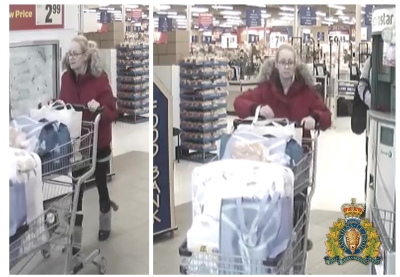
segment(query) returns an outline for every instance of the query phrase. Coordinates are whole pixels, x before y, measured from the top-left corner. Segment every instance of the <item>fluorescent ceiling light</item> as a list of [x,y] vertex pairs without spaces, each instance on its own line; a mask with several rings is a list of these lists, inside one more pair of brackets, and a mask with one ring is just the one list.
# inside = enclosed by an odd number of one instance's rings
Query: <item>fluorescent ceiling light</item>
[[295,10],[295,9],[291,7],[287,7],[283,6],[284,7],[280,7],[280,10],[286,11],[290,11],[294,12]]
[[266,5],[265,4],[263,5],[255,4],[251,4],[249,5],[245,5],[248,6],[252,6],[265,8]]
[[339,16],[341,15],[344,15],[343,11],[341,10],[336,10],[338,11],[334,14]]
[[169,13],[165,11],[158,11],[155,13],[160,14],[165,14],[165,15]]
[[279,12],[279,15],[289,17],[294,17],[294,13],[291,13]]
[[192,13],[192,17],[198,17],[199,15],[199,13]]
[[224,15],[223,18],[228,19],[238,19],[239,21],[240,17],[238,16],[234,16]]
[[266,14],[266,10],[261,10],[261,14]]
[[316,15],[319,16],[325,17],[326,15],[326,13],[320,11],[316,11]]
[[186,16],[184,15],[168,15],[168,18],[181,19],[186,19]]
[[167,5],[159,5],[158,4],[157,9],[162,10],[166,10],[171,9],[171,6]]
[[349,21],[343,21],[344,24],[353,25],[354,23],[355,22]]
[[124,8],[128,8],[135,9],[139,7],[138,5],[133,5],[129,4],[124,6],[126,7]]
[[271,16],[271,14],[262,14],[261,17],[262,18],[264,19],[272,17]]
[[191,10],[193,12],[204,13],[209,11],[209,10],[208,8],[200,7],[192,7]]
[[225,15],[239,15],[242,13],[239,11],[221,11],[220,14]]
[[332,25],[333,23],[334,22],[327,21],[323,21],[320,23],[327,25]]
[[347,20],[351,19],[347,16],[339,16],[340,19],[344,21]]
[[233,6],[217,5],[213,5],[212,8],[218,10],[233,10]]
[[344,6],[336,5],[328,5],[329,8],[341,10],[345,10],[346,8]]
[[292,17],[286,16],[284,16],[280,18],[280,20],[289,21],[291,21],[295,19]]
[[339,21],[338,20],[334,18],[330,17],[331,18],[325,18],[324,21],[335,22],[335,23]]
[[176,18],[176,21],[179,22],[186,22],[187,21],[186,18]]

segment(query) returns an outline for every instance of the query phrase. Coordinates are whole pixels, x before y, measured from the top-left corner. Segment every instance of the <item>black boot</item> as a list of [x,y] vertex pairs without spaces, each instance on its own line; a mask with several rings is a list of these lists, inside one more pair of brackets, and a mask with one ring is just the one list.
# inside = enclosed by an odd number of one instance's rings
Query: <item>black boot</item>
[[110,200],[106,202],[100,203],[99,225],[98,241],[104,241],[108,239],[110,235],[111,229],[111,207]]

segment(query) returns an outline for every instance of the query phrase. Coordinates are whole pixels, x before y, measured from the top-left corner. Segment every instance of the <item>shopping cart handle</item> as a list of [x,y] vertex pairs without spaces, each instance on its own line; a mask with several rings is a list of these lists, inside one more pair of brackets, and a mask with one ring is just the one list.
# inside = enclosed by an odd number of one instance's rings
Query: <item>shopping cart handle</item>
[[[87,105],[73,104],[70,105],[76,110],[74,111],[79,111],[81,112],[86,111],[90,111]],[[101,106],[94,112],[92,113],[96,114],[100,114],[104,109],[104,108],[105,107]]]
[[[235,131],[236,130],[238,126],[243,124],[248,125],[252,124],[253,123],[253,119],[234,119],[233,123],[233,127]],[[294,122],[295,124],[295,128],[302,128],[304,127],[302,123],[301,125],[301,122]],[[315,131],[319,131],[320,129],[320,125],[317,121],[315,128],[314,129]],[[261,120],[265,120],[265,117],[261,116],[259,116],[260,121]]]

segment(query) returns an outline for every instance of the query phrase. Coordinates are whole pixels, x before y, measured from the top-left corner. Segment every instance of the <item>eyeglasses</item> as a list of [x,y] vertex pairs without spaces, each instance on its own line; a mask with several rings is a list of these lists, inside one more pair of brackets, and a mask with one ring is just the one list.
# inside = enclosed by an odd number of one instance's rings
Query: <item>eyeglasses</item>
[[282,66],[292,67],[294,66],[294,62],[292,61],[287,61],[281,60],[283,61],[278,61],[278,64]]
[[69,56],[75,57],[75,58],[83,54],[84,54],[84,52],[80,53],[72,52],[67,52],[66,55]]

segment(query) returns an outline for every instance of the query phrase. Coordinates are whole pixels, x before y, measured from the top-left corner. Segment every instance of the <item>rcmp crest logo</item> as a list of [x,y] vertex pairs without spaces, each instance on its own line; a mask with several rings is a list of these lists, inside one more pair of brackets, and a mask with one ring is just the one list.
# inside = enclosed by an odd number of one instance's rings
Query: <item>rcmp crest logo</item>
[[381,258],[379,255],[380,240],[375,228],[371,225],[373,224],[366,219],[361,219],[360,217],[365,208],[363,204],[357,204],[354,198],[351,200],[351,204],[346,204],[342,205],[342,211],[345,218],[334,222],[327,235],[327,240],[325,243],[327,250],[326,255],[324,258],[325,264],[330,265],[335,263],[341,265],[349,261],[357,261],[366,265],[370,263],[377,265],[381,262]]

